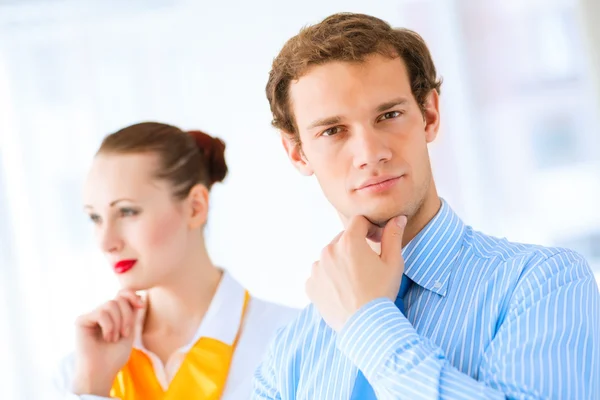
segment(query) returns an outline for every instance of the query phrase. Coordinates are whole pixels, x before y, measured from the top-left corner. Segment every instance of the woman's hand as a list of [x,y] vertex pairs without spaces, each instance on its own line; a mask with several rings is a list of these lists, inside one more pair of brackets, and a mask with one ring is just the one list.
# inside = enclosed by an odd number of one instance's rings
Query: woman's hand
[[117,374],[128,361],[133,345],[137,315],[144,306],[142,299],[132,290],[121,290],[114,299],[109,301],[92,311],[77,318],[76,327],[75,372],[72,391],[77,395],[86,394],[108,397],[114,380]]

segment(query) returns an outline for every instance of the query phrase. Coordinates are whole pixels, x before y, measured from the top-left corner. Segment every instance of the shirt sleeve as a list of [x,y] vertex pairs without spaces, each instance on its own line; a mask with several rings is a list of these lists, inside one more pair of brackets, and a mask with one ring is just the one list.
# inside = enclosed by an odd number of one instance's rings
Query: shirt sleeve
[[74,374],[74,358],[72,354],[63,359],[60,363],[54,375],[52,384],[54,393],[53,399],[60,400],[119,400],[119,399],[90,395],[75,395],[71,390]]
[[281,393],[278,391],[276,370],[281,370],[276,367],[279,340],[276,339],[281,333],[283,329],[282,327],[277,333],[275,340],[272,341],[254,375],[252,395],[251,400],[281,400]]
[[551,257],[522,277],[512,294],[508,311],[499,325],[496,335],[484,353],[476,379],[454,368],[446,358],[442,349],[427,338],[419,335],[411,324],[389,299],[377,299],[362,307],[346,324],[337,339],[337,346],[363,373],[380,399],[401,399],[405,398],[436,399],[542,399],[550,398],[591,399],[600,392],[599,368],[600,364],[600,297],[597,284],[585,260],[570,251]]

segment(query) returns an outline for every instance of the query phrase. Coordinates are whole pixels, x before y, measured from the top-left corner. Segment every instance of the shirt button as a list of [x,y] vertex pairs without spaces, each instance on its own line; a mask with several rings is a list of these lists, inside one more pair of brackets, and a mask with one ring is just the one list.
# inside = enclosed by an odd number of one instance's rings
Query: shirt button
[[442,287],[442,283],[438,281],[436,281],[433,286],[435,290],[436,289],[440,289]]

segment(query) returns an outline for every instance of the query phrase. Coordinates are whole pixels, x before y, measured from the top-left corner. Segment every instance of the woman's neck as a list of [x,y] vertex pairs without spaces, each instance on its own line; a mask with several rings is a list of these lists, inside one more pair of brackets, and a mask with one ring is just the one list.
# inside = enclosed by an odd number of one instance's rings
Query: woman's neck
[[174,277],[163,285],[148,290],[146,314],[143,329],[143,335],[161,336],[164,334],[168,335],[173,333],[194,332],[200,324],[210,304],[222,278],[223,271],[213,265],[205,251],[201,251],[196,257],[191,257],[190,261],[178,269]]

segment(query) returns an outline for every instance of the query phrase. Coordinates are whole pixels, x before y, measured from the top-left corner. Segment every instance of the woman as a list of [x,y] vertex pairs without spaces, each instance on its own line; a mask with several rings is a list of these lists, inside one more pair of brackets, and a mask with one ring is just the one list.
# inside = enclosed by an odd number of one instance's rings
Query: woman
[[[297,311],[253,298],[227,273],[213,265],[208,255],[203,234],[209,208],[209,192],[213,184],[223,180],[227,172],[222,141],[199,131],[184,132],[175,127],[158,123],[141,123],[123,129],[105,138],[93,162],[85,187],[85,208],[95,226],[98,241],[122,287],[116,297],[89,313],[78,318],[76,352],[63,365],[59,385],[70,395],[113,397],[123,399],[237,399],[250,397],[253,373],[274,331],[296,315]],[[145,291],[143,298],[135,291]]]

